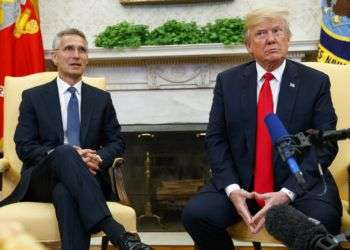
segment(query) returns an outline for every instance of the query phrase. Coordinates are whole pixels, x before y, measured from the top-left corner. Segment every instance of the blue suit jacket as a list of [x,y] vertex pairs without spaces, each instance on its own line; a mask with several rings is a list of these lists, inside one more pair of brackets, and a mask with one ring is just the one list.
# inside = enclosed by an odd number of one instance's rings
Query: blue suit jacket
[[[19,157],[23,163],[21,180],[15,191],[2,203],[6,204],[22,199],[28,186],[32,169],[45,158],[49,150],[63,144],[63,129],[57,83],[54,79],[52,82],[23,91],[19,120],[15,133],[14,139],[16,144],[16,150]],[[108,173],[108,168],[112,165],[114,158],[122,155],[124,151],[124,143],[120,134],[120,126],[117,120],[116,115],[109,92],[104,91],[83,83],[81,89],[81,118],[80,143],[82,148],[88,148],[96,150],[99,155],[104,160],[100,171],[98,177],[102,182],[106,183],[105,188],[110,187]],[[106,193],[109,190],[102,190]]]
[[[206,146],[210,165],[213,173],[212,182],[216,190],[222,190],[230,184],[236,183],[246,190],[252,190],[253,182],[255,154],[256,125],[257,87],[257,76],[255,60],[225,71],[219,74],[217,78],[207,131]],[[291,135],[301,131],[305,131],[311,128],[326,130],[335,129],[337,118],[331,101],[329,77],[325,74],[295,62],[287,60],[285,70],[283,74],[280,91],[278,99],[277,114]],[[335,157],[338,149],[336,143],[331,143],[321,148],[312,148],[305,150],[301,158],[301,168],[305,176],[309,190],[320,191],[322,187],[317,167],[318,159],[326,173],[326,181],[328,185],[328,193],[321,198],[328,200],[339,199],[336,185],[331,175],[327,169]],[[283,187],[287,188],[295,193],[300,197],[306,193],[297,183],[294,177],[275,151],[274,154],[275,191]]]

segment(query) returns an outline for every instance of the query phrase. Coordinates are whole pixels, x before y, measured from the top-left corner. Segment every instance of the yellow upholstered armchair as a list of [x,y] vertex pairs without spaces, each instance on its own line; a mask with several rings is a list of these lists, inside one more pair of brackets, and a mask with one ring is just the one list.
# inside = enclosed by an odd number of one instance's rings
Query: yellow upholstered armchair
[[[337,113],[338,119],[337,129],[350,128],[350,65],[340,65],[328,64],[313,62],[308,62],[303,64],[321,71],[329,75],[331,83],[331,93],[336,113]],[[349,200],[349,192],[348,169],[350,166],[350,141],[339,141],[339,152],[330,169],[335,179],[340,192],[343,206],[342,231],[350,229]],[[241,222],[227,229],[234,240],[249,241],[253,243],[255,249],[261,249],[260,243],[280,243],[269,235],[265,229],[255,235],[251,234],[243,222]]]
[[[3,157],[0,161],[0,175],[3,175],[0,179],[0,198],[1,200],[8,196],[13,190],[19,181],[22,162],[18,158],[15,149],[13,138],[18,119],[22,91],[29,88],[43,84],[52,80],[57,76],[57,72],[44,72],[21,77],[5,77],[4,104],[4,126],[3,149]],[[55,209],[51,203],[29,202],[18,202],[0,208],[0,222],[12,221],[16,221],[21,223],[26,231],[33,236],[39,241],[45,243],[60,242],[58,226],[55,214]],[[136,233],[136,215],[134,209],[129,206],[129,202],[122,181],[121,168],[123,161],[121,158],[115,160],[113,166],[110,170],[110,174],[112,182],[112,189],[117,192],[120,199],[120,202],[107,202],[108,206],[114,218],[123,225],[128,232]],[[83,77],[83,81],[93,86],[104,89],[106,84],[104,78],[93,78]],[[107,249],[108,242],[108,238],[100,233],[91,237],[102,236],[102,249]]]

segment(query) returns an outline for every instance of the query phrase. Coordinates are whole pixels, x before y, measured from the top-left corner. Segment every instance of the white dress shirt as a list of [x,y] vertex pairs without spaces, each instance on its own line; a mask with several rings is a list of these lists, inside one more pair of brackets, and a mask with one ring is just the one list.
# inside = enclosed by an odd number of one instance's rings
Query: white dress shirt
[[[286,64],[286,59],[280,66],[271,72],[273,74],[274,78],[275,79],[270,80],[270,85],[272,93],[273,99],[273,109],[274,113],[276,113],[278,101],[278,97],[280,90],[281,83],[283,74]],[[266,72],[267,72],[262,66],[257,63],[256,62],[257,78],[257,101],[258,103],[259,94],[264,81],[263,77]],[[236,184],[231,184],[225,188],[225,193],[229,196],[231,192],[240,189],[239,185],[235,183]],[[281,191],[287,194],[289,198],[293,201],[295,197],[295,194],[289,190],[285,188],[282,188]]]
[[[63,128],[64,136],[64,144],[68,144],[67,131],[67,111],[68,103],[70,99],[71,95],[72,94],[66,90],[72,85],[70,85],[64,81],[58,76],[57,79],[58,92],[59,96],[61,111],[62,124]],[[75,93],[78,101],[79,109],[79,121],[81,117],[81,91],[82,81],[79,81],[72,86],[76,88],[76,92]]]

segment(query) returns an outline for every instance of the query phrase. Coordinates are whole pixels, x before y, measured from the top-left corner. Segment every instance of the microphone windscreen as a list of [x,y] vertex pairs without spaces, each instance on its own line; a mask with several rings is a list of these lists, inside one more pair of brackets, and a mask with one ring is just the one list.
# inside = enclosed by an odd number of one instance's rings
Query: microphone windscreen
[[269,114],[265,116],[264,120],[267,127],[269,131],[270,136],[273,143],[274,144],[278,143],[281,139],[289,136],[289,134],[280,120],[277,115],[273,113],[269,113]]
[[280,205],[278,206],[274,206],[269,209],[266,215],[265,226],[267,231],[275,238],[280,241],[290,249],[301,250],[313,250],[317,241],[321,238],[326,236],[328,233],[324,226],[319,223],[315,223],[314,219],[309,218],[301,212],[290,206],[286,205]]

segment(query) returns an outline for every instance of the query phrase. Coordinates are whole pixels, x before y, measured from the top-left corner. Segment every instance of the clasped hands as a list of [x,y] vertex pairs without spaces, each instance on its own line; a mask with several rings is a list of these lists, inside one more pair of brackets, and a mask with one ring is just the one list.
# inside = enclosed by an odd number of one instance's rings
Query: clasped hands
[[88,149],[83,149],[77,146],[74,146],[78,153],[86,164],[90,172],[94,175],[96,175],[98,170],[101,168],[99,166],[101,165],[102,161],[101,157],[97,154],[96,150]]
[[[272,192],[268,193],[260,194],[256,192],[249,192],[243,189],[239,189],[231,192],[230,195],[230,199],[234,205],[238,213],[242,218],[245,223],[248,227],[251,233],[255,234],[259,232],[263,228],[265,224],[265,217],[268,209],[275,205],[288,204],[290,201],[289,197],[284,193],[280,191],[278,192]],[[246,201],[247,199],[251,199],[264,200],[265,204],[253,217],[248,208]]]

